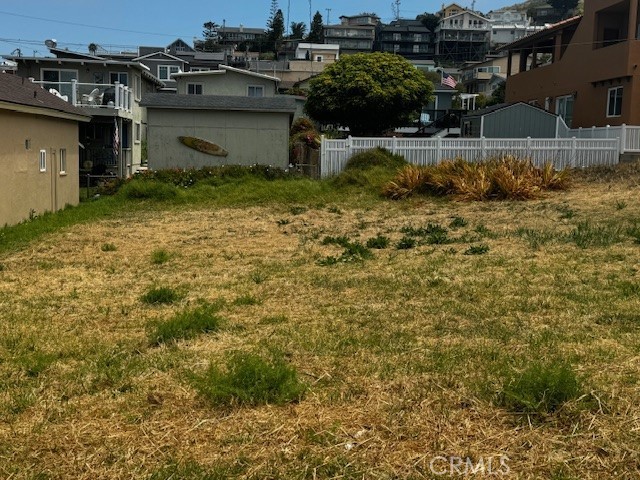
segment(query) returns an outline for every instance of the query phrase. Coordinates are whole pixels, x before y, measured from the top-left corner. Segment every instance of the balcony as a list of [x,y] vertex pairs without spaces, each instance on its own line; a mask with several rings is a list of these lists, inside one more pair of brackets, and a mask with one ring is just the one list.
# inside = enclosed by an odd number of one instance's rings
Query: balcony
[[56,82],[34,81],[32,82],[40,85],[51,93],[61,98],[77,107],[84,109],[93,116],[119,116],[131,119],[134,100],[132,89],[120,83],[110,84],[100,84],[80,83],[75,80],[68,82]]

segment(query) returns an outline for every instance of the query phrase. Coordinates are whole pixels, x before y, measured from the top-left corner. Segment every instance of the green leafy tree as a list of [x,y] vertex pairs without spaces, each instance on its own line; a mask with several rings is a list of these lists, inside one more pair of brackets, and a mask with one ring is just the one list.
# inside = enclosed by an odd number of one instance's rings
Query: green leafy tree
[[496,88],[492,93],[490,98],[487,103],[488,106],[498,104],[505,103],[506,81],[502,81]]
[[424,26],[432,32],[434,32],[440,21],[440,17],[436,15],[424,12],[423,14],[417,16],[415,19],[421,21]]
[[548,0],[549,5],[557,9],[562,11],[564,17],[565,17],[578,6],[579,0]]
[[310,81],[306,107],[306,112],[314,119],[322,123],[331,123],[349,127],[352,135],[378,135],[391,128],[401,125],[419,113],[422,107],[430,101],[433,90],[433,86],[420,71],[402,57],[393,54],[376,52],[377,53],[360,53],[343,57],[337,62],[328,66],[323,72]]
[[214,51],[217,49],[218,45],[217,45],[219,37],[218,36],[218,31],[219,25],[212,21],[208,21],[203,24],[203,32],[204,42],[202,47],[204,51]]
[[273,16],[269,19],[267,27],[267,48],[277,54],[277,52],[283,40],[285,29],[284,16],[282,10],[278,9]]
[[323,20],[322,16],[319,11],[316,11],[312,21],[309,34],[307,37],[307,41],[314,43],[323,43]]
[[306,24],[303,22],[292,22],[290,28],[291,26],[291,31],[290,38],[293,39],[302,39],[304,36],[306,32]]

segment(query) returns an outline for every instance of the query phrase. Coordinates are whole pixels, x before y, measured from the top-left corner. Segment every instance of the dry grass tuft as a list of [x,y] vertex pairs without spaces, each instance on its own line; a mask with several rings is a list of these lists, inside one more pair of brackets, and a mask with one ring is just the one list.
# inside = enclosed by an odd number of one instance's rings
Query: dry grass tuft
[[569,174],[568,170],[556,171],[550,163],[541,168],[537,168],[530,162],[510,155],[486,160],[482,162],[470,162],[460,159],[446,160],[435,166],[427,167],[408,166],[399,173],[395,179],[383,187],[383,194],[390,199],[401,199],[417,193],[424,192],[436,195],[452,196],[460,200],[471,201],[498,200],[525,200],[538,198],[543,190],[566,190],[569,185]]

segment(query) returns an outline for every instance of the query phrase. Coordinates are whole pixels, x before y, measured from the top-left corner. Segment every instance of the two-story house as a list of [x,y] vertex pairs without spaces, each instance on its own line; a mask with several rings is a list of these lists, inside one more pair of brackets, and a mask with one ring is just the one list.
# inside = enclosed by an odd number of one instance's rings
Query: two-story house
[[512,10],[500,10],[487,13],[487,17],[491,23],[490,47],[494,49],[513,42],[530,34],[542,30],[544,26],[537,26],[532,24],[532,19],[528,17],[526,13]]
[[505,55],[489,55],[483,61],[477,62],[466,62],[461,68],[461,81],[466,93],[483,94],[489,97],[500,83],[505,81],[507,77],[508,57]]
[[395,53],[409,59],[433,59],[435,52],[434,34],[419,20],[398,19],[393,21],[389,24],[381,27],[379,32],[378,39],[379,50],[383,52]]
[[[506,97],[507,102],[522,101],[535,104],[561,116],[569,127],[584,127],[627,124],[640,125],[640,41],[637,36],[640,29],[639,0],[585,0],[583,16],[575,17],[556,24],[546,29],[505,46],[509,57]],[[519,68],[513,68],[517,61]]]
[[136,61],[110,59],[99,56],[63,50],[51,46],[52,57],[6,57],[17,64],[17,75],[30,79],[90,115],[92,121],[80,125],[79,139],[80,173],[104,174],[108,173],[123,177],[127,177],[139,169],[143,163],[142,152],[146,134],[146,110],[139,105],[142,94],[159,90],[165,86],[145,65]]
[[324,26],[324,43],[339,45],[341,54],[349,54],[361,52],[373,52],[377,36],[377,32],[380,26],[380,18],[375,15],[367,14],[353,16],[340,16],[341,23],[336,25],[328,25]]
[[491,27],[490,21],[479,13],[464,9],[456,4],[452,4],[437,13],[441,20],[435,30],[436,42],[436,58],[443,64],[457,64],[467,61],[481,61],[489,50]]

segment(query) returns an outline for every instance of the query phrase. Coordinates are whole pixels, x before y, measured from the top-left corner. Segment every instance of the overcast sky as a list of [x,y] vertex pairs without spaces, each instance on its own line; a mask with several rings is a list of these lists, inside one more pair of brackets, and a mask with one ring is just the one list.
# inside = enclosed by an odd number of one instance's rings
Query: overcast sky
[[[229,1],[203,0],[178,1],[174,0],[135,1],[125,0],[30,0],[14,1],[2,0],[0,4],[0,54],[8,54],[18,47],[25,56],[49,54],[44,44],[45,39],[55,39],[60,47],[85,52],[89,43],[120,47],[147,45],[166,45],[179,37],[190,43],[194,37],[200,37],[202,33],[202,24],[210,20],[220,24],[265,28],[272,0],[233,0]],[[310,6],[312,14],[319,10],[325,23],[337,23],[340,15],[354,15],[364,11],[376,13],[385,23],[393,19],[392,0],[311,0],[311,6],[309,0],[278,0],[279,5],[289,25],[293,21],[309,23]],[[442,1],[400,0],[401,18],[413,18],[424,11],[432,13],[442,8]],[[515,0],[476,0],[475,9],[484,13],[518,2]],[[464,0],[456,3],[471,9],[471,1]]]

